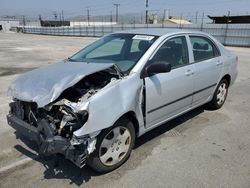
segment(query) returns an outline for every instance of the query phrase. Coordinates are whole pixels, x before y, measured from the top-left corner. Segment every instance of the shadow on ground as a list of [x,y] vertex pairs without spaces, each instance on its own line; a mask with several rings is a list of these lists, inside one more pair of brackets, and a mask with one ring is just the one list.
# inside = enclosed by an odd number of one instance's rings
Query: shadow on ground
[[[48,156],[49,157],[40,156],[30,151],[19,145],[16,145],[15,148],[17,150],[28,157],[43,164],[45,168],[44,175],[44,179],[69,179],[71,184],[75,184],[79,186],[88,181],[93,177],[102,175],[92,171],[92,170],[87,167],[80,169],[60,155]],[[133,152],[137,152],[136,150],[140,147],[144,147],[142,145],[155,139],[174,128],[181,126],[185,122],[204,112],[204,107],[200,107],[185,114],[173,120],[169,121],[169,122],[150,131],[142,136],[136,140],[135,146]],[[33,143],[17,133],[16,134],[17,138],[26,144],[31,150],[37,151],[37,146]],[[136,165],[140,164],[140,161],[135,163]]]

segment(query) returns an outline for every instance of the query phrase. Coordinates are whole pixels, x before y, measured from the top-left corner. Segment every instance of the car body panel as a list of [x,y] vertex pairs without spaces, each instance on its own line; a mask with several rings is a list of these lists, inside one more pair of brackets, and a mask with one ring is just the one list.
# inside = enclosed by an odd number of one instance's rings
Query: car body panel
[[193,84],[193,79],[192,75],[187,75],[188,71],[193,69],[194,66],[191,64],[186,66],[185,66],[172,70],[168,73],[163,73],[154,75],[150,77],[145,78],[146,100],[146,127],[149,127],[161,121],[170,117],[175,113],[178,113],[185,110],[190,108],[192,102]]
[[200,103],[205,100],[210,96],[211,96],[219,81],[221,70],[222,72],[222,66],[217,66],[217,63],[220,62],[220,57],[217,57],[212,59],[206,60],[202,62],[198,62],[194,64],[195,68],[195,72],[193,76],[194,78],[194,92],[196,92],[193,96],[193,105],[199,104]]
[[143,126],[143,118],[141,106],[143,85],[142,80],[138,79],[138,74],[134,74],[112,82],[104,88],[97,93],[97,94],[90,98],[89,103],[87,109],[89,113],[89,117],[87,122],[78,130],[74,132],[74,136],[80,137],[83,135],[88,134],[92,132],[104,129],[109,127],[113,125],[120,117],[128,112],[134,112],[139,124]]
[[48,104],[52,102],[59,97],[59,96],[63,91],[72,86],[78,82],[86,76],[91,74],[108,68],[113,66],[113,64],[108,64],[94,63],[90,64],[81,62],[77,62],[69,63],[68,61],[64,61],[55,64],[42,67],[31,71],[21,75],[13,81],[8,90],[8,94],[14,98],[25,101],[30,102],[36,102],[39,107],[43,107]]

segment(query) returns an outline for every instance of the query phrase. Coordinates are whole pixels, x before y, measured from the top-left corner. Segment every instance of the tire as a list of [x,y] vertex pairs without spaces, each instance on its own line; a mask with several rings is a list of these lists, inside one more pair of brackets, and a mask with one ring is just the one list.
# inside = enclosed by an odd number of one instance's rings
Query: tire
[[121,118],[110,128],[103,130],[97,138],[96,148],[94,152],[90,154],[87,160],[87,165],[92,169],[97,172],[102,173],[106,173],[114,170],[122,165],[129,157],[134,146],[135,138],[135,130],[132,122],[126,118]]
[[215,109],[220,109],[223,105],[225,102],[227,97],[229,84],[227,80],[226,79],[222,79],[218,85],[214,93],[212,100],[208,103],[208,107],[210,107],[212,109],[217,110]]

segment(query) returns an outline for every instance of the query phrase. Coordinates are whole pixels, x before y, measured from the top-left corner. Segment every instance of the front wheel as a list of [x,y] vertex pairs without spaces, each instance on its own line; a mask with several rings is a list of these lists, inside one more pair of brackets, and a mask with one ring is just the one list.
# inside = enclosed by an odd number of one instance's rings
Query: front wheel
[[125,118],[122,118],[115,123],[115,125],[108,129],[103,130],[99,136],[98,135],[96,146],[96,150],[91,154],[90,155],[87,161],[88,166],[94,170],[98,172],[103,173],[109,172],[121,166],[128,158],[133,148],[135,139],[135,131],[132,122]]
[[212,101],[208,103],[208,106],[213,109],[218,109],[222,107],[227,97],[228,90],[229,84],[227,80],[226,79],[222,79],[218,85],[215,91]]

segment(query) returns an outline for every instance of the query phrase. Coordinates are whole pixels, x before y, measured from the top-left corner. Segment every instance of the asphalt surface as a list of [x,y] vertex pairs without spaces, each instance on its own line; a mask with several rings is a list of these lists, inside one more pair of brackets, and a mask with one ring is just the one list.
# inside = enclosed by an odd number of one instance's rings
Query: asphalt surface
[[136,145],[128,161],[120,168],[110,173],[103,175],[98,174],[87,168],[79,169],[60,156],[41,158],[31,149],[36,147],[33,143],[19,135],[15,134],[13,129],[7,125],[5,116],[8,112],[8,104],[11,99],[6,96],[8,85],[19,74],[43,65],[56,62],[71,55],[97,38],[62,37],[8,33],[0,33],[0,187],[82,187],[193,187],[215,187],[250,188],[250,182],[250,109],[249,104],[250,94],[250,48],[228,48],[239,56],[239,76],[234,85],[230,88],[227,100],[222,109],[215,111],[210,111],[201,107],[190,112],[151,131],[137,140]]

